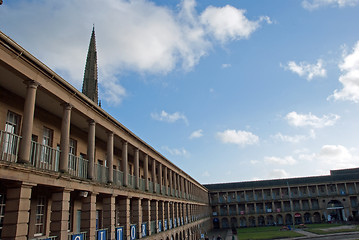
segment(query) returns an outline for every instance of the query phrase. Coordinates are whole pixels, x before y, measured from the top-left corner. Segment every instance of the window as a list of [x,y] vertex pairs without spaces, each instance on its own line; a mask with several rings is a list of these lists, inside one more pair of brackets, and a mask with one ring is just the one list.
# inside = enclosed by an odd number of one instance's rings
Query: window
[[96,230],[102,229],[102,210],[96,210]]
[[38,198],[36,210],[36,214],[35,231],[35,236],[39,236],[44,235],[45,230],[46,214],[46,197],[44,196],[39,196]]
[[7,114],[7,118],[5,126],[5,131],[3,145],[4,143],[3,148],[5,153],[16,154],[17,148],[18,148],[17,135],[19,134],[20,116],[10,111]]
[[51,129],[44,127],[43,134],[42,145],[41,158],[41,162],[50,163],[52,150],[51,148],[52,146],[53,132]]
[[75,156],[76,156],[77,142],[76,140],[70,138],[69,143],[69,153]]
[[2,234],[3,223],[5,212],[5,201],[6,197],[4,193],[0,193],[0,239]]
[[70,138],[69,143],[69,169],[76,170],[77,168],[76,153],[77,145],[77,141],[73,139]]

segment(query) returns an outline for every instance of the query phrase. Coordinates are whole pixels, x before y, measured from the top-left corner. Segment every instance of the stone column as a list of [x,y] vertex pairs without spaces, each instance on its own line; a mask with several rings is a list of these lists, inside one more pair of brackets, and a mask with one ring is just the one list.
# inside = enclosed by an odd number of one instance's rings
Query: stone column
[[145,222],[146,222],[147,226],[147,233],[146,231],[147,236],[150,236],[151,234],[150,228],[151,224],[151,201],[148,199],[142,199],[142,221]]
[[68,240],[68,224],[69,218],[70,200],[70,196],[71,190],[69,189],[64,189],[56,193],[55,191],[52,195],[51,213],[50,232],[51,237],[52,236],[57,236],[57,240]]
[[128,197],[119,200],[119,217],[120,225],[124,227],[123,234],[125,238],[129,239],[130,233],[130,198],[126,198]]
[[163,227],[164,229],[164,202],[162,201],[158,201],[158,220],[162,222],[162,227],[161,231],[164,231]]
[[128,186],[128,143],[125,141],[123,141],[122,148],[122,161],[123,179],[123,184],[124,186]]
[[160,163],[158,164],[159,172],[159,176],[158,176],[159,178],[158,183],[159,181],[160,191],[159,193],[161,194],[163,193],[162,178],[163,177],[162,174],[162,164]]
[[164,166],[164,184],[165,188],[164,192],[167,196],[168,194],[168,179],[167,174],[168,176],[167,168],[168,167]]
[[95,157],[95,128],[96,124],[94,120],[89,120],[88,123],[89,123],[88,138],[88,142],[87,155],[89,163],[88,168],[88,178],[90,179],[94,179]]
[[23,183],[19,186],[7,189],[6,200],[5,214],[4,218],[2,236],[2,240],[27,240],[29,217],[31,199],[32,187],[36,185],[25,183]]
[[148,191],[149,190],[148,175],[148,156],[146,153],[144,161],[144,170],[145,186],[145,191]]
[[173,170],[169,169],[169,183],[170,191],[169,195],[172,196],[173,196],[172,192],[173,186],[172,171]]
[[61,131],[60,147],[61,151],[60,156],[60,167],[59,165],[60,172],[67,172],[68,170],[69,150],[70,128],[71,118],[71,113],[72,105],[67,103],[63,104],[62,103],[63,109],[63,113]]
[[103,226],[108,229],[108,239],[115,239],[115,196],[111,195],[105,195],[103,198]]
[[108,132],[107,149],[107,156],[108,174],[108,182],[111,183],[113,182],[113,161],[114,143],[114,136],[113,132]]
[[29,163],[30,161],[31,142],[33,125],[35,106],[36,96],[36,92],[37,88],[40,84],[34,81],[30,80],[24,82],[27,86],[26,96],[25,98],[23,118],[22,125],[22,132],[21,145],[20,143],[18,162],[23,163]]
[[177,178],[178,192],[178,197],[181,197],[182,196],[181,193],[180,179],[180,175],[178,174],[177,173]]
[[174,193],[177,198],[178,194],[177,196],[176,191],[178,191],[178,188],[176,178],[177,180],[176,174],[177,173],[173,172],[174,187],[174,189],[175,193]]
[[135,174],[134,172],[135,178],[135,188],[138,189],[139,189],[139,177],[140,179],[139,174],[139,149],[137,148],[135,149],[134,158],[134,168]]
[[137,198],[136,199],[132,198],[131,201],[131,224],[135,224],[137,225],[137,229],[138,239],[141,238],[141,232],[142,216],[141,199]]
[[158,231],[158,201],[156,200],[152,200],[151,203],[151,221],[155,221],[155,230],[157,234]]
[[152,176],[153,186],[153,190],[156,194],[157,191],[156,186],[156,181],[157,183],[156,178],[156,160],[154,159],[152,159]]
[[82,204],[81,223],[81,231],[86,231],[87,233],[87,239],[90,240],[95,240],[96,238],[96,197],[97,193],[91,193],[89,192],[87,197],[83,198]]

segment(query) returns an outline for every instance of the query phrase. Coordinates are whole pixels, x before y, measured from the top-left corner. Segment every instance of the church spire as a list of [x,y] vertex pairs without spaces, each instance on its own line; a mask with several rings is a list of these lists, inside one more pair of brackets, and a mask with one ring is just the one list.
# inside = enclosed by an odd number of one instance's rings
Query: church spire
[[93,28],[91,38],[87,55],[86,65],[85,67],[83,83],[82,89],[82,93],[83,93],[97,104],[98,104],[98,85],[97,64],[97,53],[96,48],[95,33],[94,26]]

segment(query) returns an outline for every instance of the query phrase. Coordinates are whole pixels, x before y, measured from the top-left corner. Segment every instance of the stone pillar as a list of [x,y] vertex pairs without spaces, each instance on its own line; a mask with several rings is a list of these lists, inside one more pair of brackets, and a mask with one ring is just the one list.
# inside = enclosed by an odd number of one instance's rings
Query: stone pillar
[[67,189],[65,189],[58,192],[54,192],[52,195],[51,214],[50,231],[50,235],[53,236],[57,236],[57,240],[68,240],[68,224],[69,218],[70,200],[70,196],[71,190]]
[[103,198],[103,226],[108,229],[108,239],[115,239],[115,196],[111,195],[105,195]]
[[163,227],[164,229],[164,202],[162,201],[158,201],[158,220],[162,222],[162,227],[161,231],[164,231]]
[[173,173],[174,187],[175,193],[174,193],[177,198],[178,194],[177,196],[176,191],[178,191],[177,181],[175,180],[177,179],[176,174],[174,171]]
[[166,195],[170,195],[168,193],[168,175],[167,168],[168,167],[164,166],[164,184],[165,188],[164,192]]
[[178,197],[181,197],[182,196],[181,193],[180,179],[180,175],[178,174],[177,173],[177,178],[178,192]]
[[95,163],[95,128],[96,124],[94,120],[89,120],[88,123],[89,123],[88,138],[88,142],[87,155],[89,163],[88,168],[88,178],[90,179],[94,179]]
[[159,221],[158,216],[158,201],[156,200],[152,200],[151,203],[151,221],[155,221],[155,230],[157,234],[158,231],[158,219]]
[[152,176],[153,186],[153,190],[156,194],[157,191],[156,186],[156,181],[157,183],[156,178],[156,160],[154,159],[152,159]]
[[29,217],[31,198],[32,188],[35,185],[23,183],[19,186],[7,189],[6,197],[7,197],[6,201],[5,214],[4,218],[2,236],[2,240],[27,240],[28,229]]
[[146,153],[144,161],[144,170],[145,186],[145,191],[148,191],[149,190],[148,175],[148,156]]
[[139,177],[140,179],[139,174],[139,149],[137,148],[135,149],[134,158],[134,168],[135,174],[134,172],[135,178],[135,188],[138,189],[139,189]]
[[138,239],[141,238],[141,232],[142,216],[141,199],[137,198],[136,199],[132,198],[131,201],[131,224],[135,224],[137,225],[137,229]]
[[162,194],[163,193],[163,189],[162,186],[163,188],[162,180],[163,176],[162,175],[162,164],[160,163],[158,164],[159,172],[159,177],[158,175],[159,179],[158,181],[160,188],[160,192],[158,193]]
[[150,236],[151,234],[150,228],[151,224],[151,201],[148,199],[142,199],[142,221],[145,222],[146,222],[147,226],[147,233],[146,231],[147,236]]
[[113,161],[114,143],[114,136],[113,132],[108,132],[107,149],[107,156],[108,174],[108,182],[111,183],[113,182]]
[[89,192],[87,197],[83,198],[82,204],[81,223],[81,231],[86,231],[87,233],[87,239],[90,240],[95,240],[96,238],[96,193],[91,193]]
[[123,184],[124,186],[128,186],[128,143],[125,141],[123,141],[122,148],[122,161],[123,179]]
[[169,195],[172,196],[173,196],[172,192],[173,186],[172,171],[173,170],[169,169],[169,183],[170,191]]
[[120,225],[122,225],[124,227],[123,234],[125,238],[129,239],[130,233],[130,198],[124,198],[119,200],[119,217]]
[[71,118],[71,113],[72,105],[67,103],[61,105],[63,105],[63,113],[61,131],[60,147],[61,151],[60,156],[60,167],[59,165],[60,172],[67,172],[68,170],[69,150],[70,128]]
[[40,84],[34,81],[30,80],[24,82],[27,86],[26,96],[25,98],[23,118],[22,125],[22,132],[21,145],[20,143],[18,162],[23,163],[29,163],[30,161],[31,142],[33,125],[34,115],[36,96],[36,92],[37,88]]

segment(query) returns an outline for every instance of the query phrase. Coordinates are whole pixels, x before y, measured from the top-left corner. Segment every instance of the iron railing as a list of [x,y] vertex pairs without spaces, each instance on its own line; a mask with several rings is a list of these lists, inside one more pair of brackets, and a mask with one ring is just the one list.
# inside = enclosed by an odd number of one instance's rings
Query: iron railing
[[3,131],[0,131],[0,150],[1,158],[0,160],[11,162],[15,162],[17,161],[19,145],[21,137],[17,135]]
[[60,150],[32,141],[31,144],[30,158],[30,162],[34,167],[47,170],[59,172],[59,168]]
[[72,154],[69,154],[68,165],[68,171],[70,175],[77,177],[86,179],[87,178],[88,168],[88,160],[85,159],[81,157],[78,157]]

